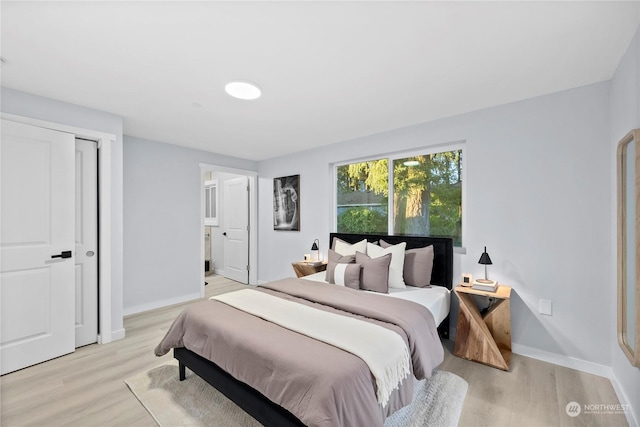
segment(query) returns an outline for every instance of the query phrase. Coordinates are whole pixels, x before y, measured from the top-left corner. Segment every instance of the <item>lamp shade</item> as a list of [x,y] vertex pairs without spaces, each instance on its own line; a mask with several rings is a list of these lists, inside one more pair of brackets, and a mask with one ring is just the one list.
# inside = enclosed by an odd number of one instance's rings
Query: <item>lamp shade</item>
[[318,239],[315,239],[312,245],[311,250],[313,251],[317,251],[319,250],[318,243],[319,243]]
[[484,251],[481,256],[478,262],[480,264],[487,265],[491,265],[492,263],[491,259],[490,259],[489,255],[486,251],[486,247],[484,247]]

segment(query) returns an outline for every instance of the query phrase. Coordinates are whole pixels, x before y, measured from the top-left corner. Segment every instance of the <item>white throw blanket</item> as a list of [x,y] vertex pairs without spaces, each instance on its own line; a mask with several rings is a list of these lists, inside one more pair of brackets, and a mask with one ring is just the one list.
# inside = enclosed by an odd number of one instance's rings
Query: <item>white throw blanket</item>
[[251,289],[245,289],[209,298],[218,301],[286,328],[342,349],[359,357],[367,364],[376,381],[378,403],[384,406],[388,403],[391,394],[409,374],[411,365],[409,351],[404,341],[397,333],[380,326],[357,319],[317,309]]

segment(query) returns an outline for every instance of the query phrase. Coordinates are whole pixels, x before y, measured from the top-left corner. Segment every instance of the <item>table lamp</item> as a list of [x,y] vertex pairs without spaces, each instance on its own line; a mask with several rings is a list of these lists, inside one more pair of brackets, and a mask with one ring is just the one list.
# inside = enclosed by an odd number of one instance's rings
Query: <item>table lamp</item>
[[319,261],[319,240],[317,239],[315,239],[312,245],[311,250],[312,251],[316,251],[316,255],[315,260],[318,261]]
[[485,245],[484,250],[478,262],[480,264],[484,265],[485,269],[485,278],[483,279],[477,279],[476,282],[479,283],[484,284],[495,285],[497,282],[493,280],[489,280],[487,277],[487,265],[492,265],[492,262],[486,250],[486,246]]

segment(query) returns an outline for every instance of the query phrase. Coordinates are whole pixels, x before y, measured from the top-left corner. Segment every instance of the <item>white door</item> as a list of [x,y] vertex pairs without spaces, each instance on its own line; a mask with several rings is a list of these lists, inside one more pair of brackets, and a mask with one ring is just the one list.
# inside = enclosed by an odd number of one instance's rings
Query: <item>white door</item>
[[225,277],[246,284],[248,283],[249,249],[249,227],[248,180],[246,176],[227,180],[224,181],[223,193],[224,229],[224,273]]
[[75,231],[75,348],[97,342],[98,326],[98,300],[97,267],[98,259],[97,250],[98,226],[97,209],[97,146],[96,142],[77,139],[75,145],[75,210],[76,214]]
[[74,325],[75,279],[73,252],[74,248],[75,201],[74,186],[74,153],[75,139],[72,135],[3,120],[0,144],[0,211],[1,215],[0,238],[0,329],[0,370],[3,374],[75,351]]

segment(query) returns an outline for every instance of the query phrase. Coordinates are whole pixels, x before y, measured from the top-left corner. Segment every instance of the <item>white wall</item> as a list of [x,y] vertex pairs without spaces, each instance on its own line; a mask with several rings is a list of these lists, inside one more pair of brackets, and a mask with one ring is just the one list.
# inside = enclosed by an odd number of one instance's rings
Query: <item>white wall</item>
[[30,94],[3,87],[1,91],[1,112],[78,127],[112,134],[116,135],[116,141],[112,144],[111,195],[111,243],[112,247],[111,260],[111,324],[113,337],[124,337],[123,320],[123,202],[122,136],[123,124],[120,116],[51,99]]
[[255,162],[177,146],[126,136],[124,140],[124,282],[124,313],[129,314],[200,297],[202,271],[201,244],[203,229],[201,222],[201,175],[200,162],[253,171],[258,170]]
[[[611,126],[610,145],[609,149],[610,167],[610,232],[613,237],[610,247],[611,261],[615,266],[617,249],[615,240],[617,211],[616,200],[616,160],[615,155],[618,142],[632,129],[640,128],[640,30],[637,31],[611,82]],[[609,301],[613,315],[609,320],[609,334],[612,350],[612,368],[617,382],[622,392],[626,397],[627,402],[634,403],[633,412],[634,421],[636,425],[640,424],[640,368],[632,367],[629,361],[620,348],[617,341],[617,322],[616,311],[617,303],[615,298]],[[609,276],[607,290],[612,295],[616,295],[617,278],[615,269]]]
[[[331,163],[384,153],[458,141],[467,141],[463,152],[466,158],[463,243],[468,255],[455,255],[455,281],[463,271],[479,276],[484,270],[477,262],[485,244],[494,263],[490,268],[491,276],[512,287],[512,329],[514,348],[526,353],[532,349],[579,359],[593,364],[610,366],[612,351],[601,343],[610,341],[611,293],[608,285],[613,271],[611,256],[610,199],[608,83],[602,83],[336,144],[260,162],[259,280],[264,281],[292,275],[290,263],[308,252],[314,238],[320,238],[326,253],[331,225]],[[272,224],[272,178],[294,174],[301,174],[301,232],[274,231]],[[553,300],[553,316],[538,315],[538,299]]]

